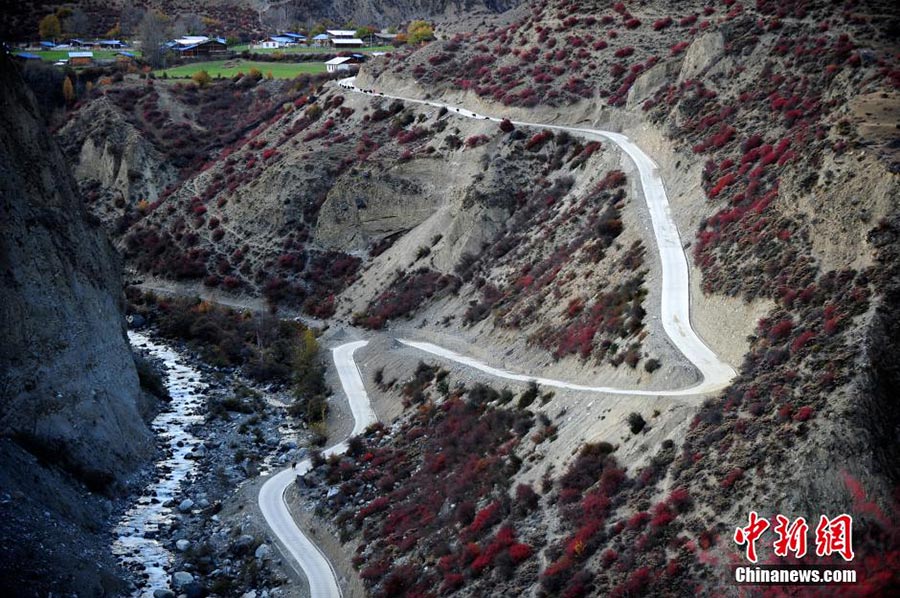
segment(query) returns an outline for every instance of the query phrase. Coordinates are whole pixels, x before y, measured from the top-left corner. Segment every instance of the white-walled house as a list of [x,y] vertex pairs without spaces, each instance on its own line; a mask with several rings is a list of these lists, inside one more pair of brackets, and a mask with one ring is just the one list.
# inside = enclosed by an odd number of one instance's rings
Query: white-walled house
[[358,69],[362,59],[354,56],[345,56],[341,57],[335,57],[325,62],[327,72],[331,73],[333,72],[350,71]]

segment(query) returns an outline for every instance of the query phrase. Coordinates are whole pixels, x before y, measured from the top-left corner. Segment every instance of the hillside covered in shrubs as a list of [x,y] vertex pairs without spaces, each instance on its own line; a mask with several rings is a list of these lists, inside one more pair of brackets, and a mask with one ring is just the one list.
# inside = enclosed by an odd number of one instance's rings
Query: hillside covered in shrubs
[[[421,363],[407,380],[384,369],[362,373],[384,403],[403,412],[352,440],[347,455],[316,460],[302,492],[348,550],[361,583],[374,596],[613,596],[711,594],[731,581],[731,566],[744,558],[732,535],[750,511],[816,521],[823,514],[852,514],[858,583],[850,595],[881,596],[898,585],[897,431],[898,248],[898,97],[897,11],[887,3],[856,0],[625,2],[542,0],[521,3],[504,22],[389,53],[366,64],[357,81],[367,89],[439,100],[505,119],[499,122],[463,118],[448,109],[356,94],[322,78],[277,83],[255,73],[202,86],[131,77],[96,85],[57,131],[93,212],[110,232],[136,276],[172,280],[236,297],[265,297],[273,311],[289,307],[365,338],[408,335],[457,342],[499,367],[656,389],[689,385],[696,375],[664,338],[659,321],[663,279],[638,174],[615,144],[599,137],[513,124],[522,121],[621,131],[652,156],[661,175],[691,268],[692,323],[714,350],[728,356],[738,374],[726,389],[656,410],[630,397],[614,397],[635,409],[580,443],[563,435],[603,420],[609,397],[556,398],[534,385],[516,391],[473,382],[434,363]],[[176,337],[212,344],[210,359],[286,383],[289,377],[267,359],[283,363],[282,326],[266,321],[271,344],[248,353],[249,325],[199,305],[136,303]],[[165,179],[166,185],[152,196],[143,181]],[[838,558],[810,557],[802,563],[841,564]],[[760,545],[761,563],[783,562]],[[830,595],[824,585],[801,595]]]

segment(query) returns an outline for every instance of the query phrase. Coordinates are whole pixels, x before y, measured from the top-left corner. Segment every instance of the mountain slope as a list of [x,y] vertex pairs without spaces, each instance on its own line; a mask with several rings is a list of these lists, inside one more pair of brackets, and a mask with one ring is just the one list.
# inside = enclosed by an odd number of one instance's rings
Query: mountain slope
[[115,586],[106,551],[98,551],[96,533],[111,505],[96,492],[115,495],[153,452],[150,434],[141,416],[148,406],[140,388],[134,361],[125,336],[121,297],[120,262],[100,226],[86,214],[61,154],[40,120],[37,107],[9,58],[0,55],[0,228],[0,347],[0,478],[4,494],[0,514],[0,537],[3,547],[0,578],[14,594],[67,589],[93,593]]

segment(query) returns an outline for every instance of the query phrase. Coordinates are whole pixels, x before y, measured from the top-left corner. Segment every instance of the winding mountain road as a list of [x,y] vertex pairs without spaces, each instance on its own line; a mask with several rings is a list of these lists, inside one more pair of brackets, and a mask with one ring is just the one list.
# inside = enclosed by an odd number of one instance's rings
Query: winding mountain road
[[[660,317],[664,330],[675,346],[698,370],[702,379],[698,384],[688,388],[668,391],[652,391],[585,386],[515,374],[499,370],[431,344],[400,341],[421,350],[474,367],[487,373],[509,379],[529,381],[533,380],[546,385],[583,391],[635,395],[670,396],[684,396],[708,393],[726,387],[736,374],[733,368],[721,360],[699,337],[690,323],[690,281],[688,263],[670,207],[664,185],[655,162],[624,134],[596,129],[515,121],[510,122],[518,126],[568,131],[584,137],[611,141],[622,149],[631,159],[638,171],[661,262],[662,280]],[[356,88],[354,76],[337,81],[342,88],[358,93],[447,109],[464,117],[501,122],[500,118],[480,114],[440,102],[402,97]]]
[[[660,317],[665,332],[675,346],[699,370],[701,381],[691,387],[673,390],[625,389],[584,385],[508,372],[433,344],[399,339],[403,344],[502,378],[579,391],[636,396],[687,396],[709,393],[726,387],[735,375],[733,368],[721,360],[699,337],[690,324],[690,279],[687,259],[670,208],[664,185],[654,161],[627,137],[619,133],[585,128],[512,121],[514,125],[567,131],[585,137],[610,141],[620,147],[631,159],[638,171],[660,258],[662,274]],[[299,564],[308,580],[312,598],[336,598],[342,596],[335,571],[323,553],[299,528],[290,515],[283,494],[298,474],[309,472],[312,463],[308,459],[273,476],[261,488],[258,500],[261,511],[285,552]],[[333,359],[355,420],[351,436],[360,434],[376,420],[353,356],[355,350],[366,345],[368,341],[356,341],[333,348]],[[357,88],[354,76],[337,82],[342,88],[358,93],[447,109],[461,116],[500,122],[500,118],[482,115],[465,109],[438,102],[395,96]],[[347,449],[346,440],[327,449],[324,456],[344,453]]]
[[[303,475],[311,469],[311,459],[306,459],[293,468],[286,469],[268,479],[260,490],[258,497],[259,507],[273,533],[277,538],[285,555],[293,558],[300,566],[308,581],[311,597],[316,598],[340,598],[342,594],[335,571],[325,555],[299,528],[290,514],[284,496],[286,490],[298,475]],[[349,403],[354,420],[354,426],[348,438],[362,433],[370,425],[376,422],[376,417],[370,405],[359,370],[353,358],[353,352],[366,345],[369,341],[355,341],[338,346],[332,350],[333,360]],[[322,452],[325,457],[346,452],[348,446],[346,439]]]

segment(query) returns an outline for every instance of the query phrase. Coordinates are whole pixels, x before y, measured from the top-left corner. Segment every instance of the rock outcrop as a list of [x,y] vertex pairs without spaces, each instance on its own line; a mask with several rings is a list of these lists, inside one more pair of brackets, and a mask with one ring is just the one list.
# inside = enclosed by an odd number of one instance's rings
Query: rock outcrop
[[59,141],[73,161],[76,180],[83,186],[94,184],[113,192],[131,207],[141,201],[151,203],[159,200],[161,191],[178,176],[175,168],[166,158],[140,131],[125,118],[107,98],[101,98],[79,113],[58,134]]
[[[121,296],[120,262],[100,226],[86,214],[59,149],[42,124],[35,101],[7,56],[0,55],[0,318],[0,487],[3,493],[0,503],[0,586],[31,595],[62,589],[93,595],[109,590],[115,576],[110,576],[96,535],[111,507],[104,495],[115,495],[152,453],[151,435],[141,416],[144,405],[136,368],[125,333]],[[88,553],[92,544],[99,553]]]

